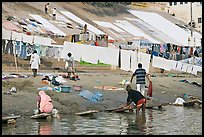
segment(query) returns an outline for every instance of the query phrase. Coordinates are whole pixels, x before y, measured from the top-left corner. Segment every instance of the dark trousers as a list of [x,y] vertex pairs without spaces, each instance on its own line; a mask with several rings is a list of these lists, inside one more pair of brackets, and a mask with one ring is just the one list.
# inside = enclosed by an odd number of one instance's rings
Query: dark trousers
[[37,69],[32,69],[33,75],[34,77],[37,76]]
[[13,45],[12,40],[9,40],[6,46],[5,53],[5,54],[9,54],[8,53],[10,50],[10,54],[13,55]]
[[3,53],[5,53],[6,45],[6,40],[4,39],[2,39],[2,43]]

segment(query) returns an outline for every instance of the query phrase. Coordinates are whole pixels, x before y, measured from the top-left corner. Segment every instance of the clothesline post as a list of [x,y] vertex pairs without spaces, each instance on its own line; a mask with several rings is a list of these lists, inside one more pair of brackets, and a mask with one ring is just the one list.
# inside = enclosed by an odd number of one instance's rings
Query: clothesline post
[[[16,74],[18,72],[17,65],[16,52],[16,48],[14,44],[14,57],[16,70]],[[16,38],[15,41],[16,43]]]
[[[196,43],[194,43],[192,44],[193,33],[193,29],[192,22],[193,21],[192,18],[192,2],[190,2],[190,6],[191,18],[191,26],[190,24],[191,28],[191,35],[190,42],[192,43],[190,43],[193,48],[194,45],[195,48],[195,45],[194,44]],[[194,61],[195,57],[193,52],[193,59],[192,57],[193,61],[192,59],[192,65],[194,65]],[[190,77],[193,70],[193,66],[190,74],[189,77]],[[193,40],[193,42],[194,42],[194,41]]]

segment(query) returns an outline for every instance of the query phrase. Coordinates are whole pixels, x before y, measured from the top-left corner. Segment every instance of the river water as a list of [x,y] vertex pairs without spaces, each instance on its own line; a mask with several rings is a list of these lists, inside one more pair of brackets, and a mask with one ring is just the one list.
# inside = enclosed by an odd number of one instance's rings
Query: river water
[[134,111],[133,113],[118,113],[102,112],[96,113],[91,116],[84,116],[70,115],[64,116],[59,119],[34,119],[20,118],[16,120],[16,124],[12,125],[6,124],[2,124],[2,134],[5,135],[121,135],[133,134],[138,135],[202,135],[202,109],[196,108],[192,108],[177,106],[163,106],[162,110],[150,109],[146,109],[144,113],[140,112],[137,116]]

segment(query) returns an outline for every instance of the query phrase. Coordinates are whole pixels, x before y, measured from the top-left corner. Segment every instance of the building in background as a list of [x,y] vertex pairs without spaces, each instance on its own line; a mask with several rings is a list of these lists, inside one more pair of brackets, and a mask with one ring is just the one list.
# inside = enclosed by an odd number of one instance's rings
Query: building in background
[[[168,12],[174,16],[178,19],[181,20],[187,24],[191,25],[190,24],[191,20],[191,6],[190,8],[191,2],[169,2],[168,5],[170,7]],[[194,28],[199,31],[202,32],[202,2],[192,2],[192,23]]]

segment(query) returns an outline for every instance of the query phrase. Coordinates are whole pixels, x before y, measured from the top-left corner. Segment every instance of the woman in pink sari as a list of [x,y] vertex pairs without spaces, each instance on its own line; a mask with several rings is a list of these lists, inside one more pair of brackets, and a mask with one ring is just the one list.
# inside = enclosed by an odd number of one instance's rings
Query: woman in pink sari
[[49,96],[43,91],[39,91],[39,94],[37,104],[38,108],[41,114],[42,113],[48,113],[52,112],[53,106],[50,96]]

